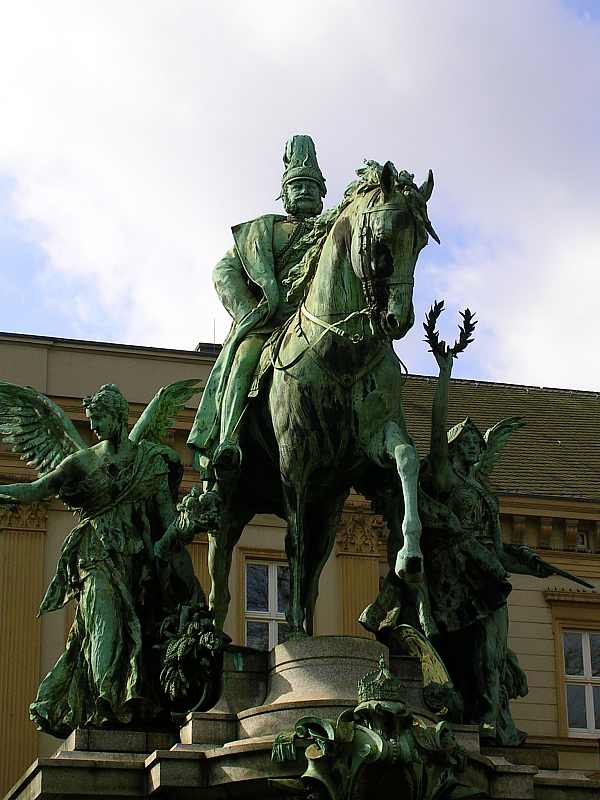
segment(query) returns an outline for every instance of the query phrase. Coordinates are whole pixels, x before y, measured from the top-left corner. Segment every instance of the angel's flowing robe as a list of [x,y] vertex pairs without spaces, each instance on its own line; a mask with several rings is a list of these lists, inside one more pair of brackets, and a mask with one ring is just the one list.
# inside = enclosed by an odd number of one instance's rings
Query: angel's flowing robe
[[[40,613],[56,610],[73,598],[78,602],[74,621],[67,639],[65,651],[40,685],[37,697],[30,707],[30,717],[41,730],[62,737],[80,725],[115,725],[153,720],[161,713],[153,670],[146,667],[146,633],[159,625],[164,588],[157,585],[159,575],[153,553],[153,543],[165,531],[156,507],[156,497],[168,491],[176,454],[168,448],[143,441],[136,446],[129,462],[117,470],[111,459],[99,460],[83,480],[63,487],[60,496],[67,505],[79,511],[81,520],[64,541],[55,575],[41,604]],[[189,557],[184,549],[178,583],[188,601],[199,588],[192,571]]]
[[462,476],[455,484],[449,496],[441,504],[427,494],[428,474],[426,468],[421,475],[424,490],[421,494],[420,509],[423,521],[422,547],[431,609],[440,634],[434,640],[454,683],[464,699],[466,721],[487,722],[495,728],[498,744],[517,745],[523,741],[523,733],[517,730],[510,712],[508,687],[523,687],[518,693],[526,692],[526,678],[515,655],[508,649],[508,618],[507,599],[512,587],[498,552],[502,545],[498,499],[481,481]]

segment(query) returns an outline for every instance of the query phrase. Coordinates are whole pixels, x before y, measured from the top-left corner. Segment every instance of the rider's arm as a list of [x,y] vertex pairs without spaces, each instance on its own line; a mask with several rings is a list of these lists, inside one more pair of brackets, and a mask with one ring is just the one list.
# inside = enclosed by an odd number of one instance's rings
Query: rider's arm
[[449,386],[449,382],[451,374],[453,358],[451,354],[441,355],[435,354],[439,367],[439,374],[433,401],[430,452],[430,463],[432,474],[432,485],[436,495],[446,495],[450,489],[451,475],[447,435],[447,421]]
[[213,273],[213,280],[216,291],[223,305],[235,322],[241,321],[257,304],[257,300],[249,288],[241,261],[234,247],[228,251],[215,267]]

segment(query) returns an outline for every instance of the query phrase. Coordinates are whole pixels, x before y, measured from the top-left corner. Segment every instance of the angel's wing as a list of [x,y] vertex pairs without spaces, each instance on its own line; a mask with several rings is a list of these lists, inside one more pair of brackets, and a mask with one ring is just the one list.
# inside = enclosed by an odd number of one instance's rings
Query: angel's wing
[[129,436],[130,440],[136,443],[144,439],[158,443],[162,441],[166,434],[168,429],[173,423],[178,412],[182,410],[189,399],[200,390],[200,379],[190,379],[173,383],[161,388],[148,405],[132,429]]
[[30,387],[24,387],[0,380],[0,439],[11,447],[13,451],[21,454],[21,459],[24,460],[42,476],[51,471],[69,455],[87,447],[74,425],[59,406],[47,397]]
[[482,457],[476,466],[476,470],[486,476],[490,475],[513,431],[523,427],[526,423],[522,417],[516,416],[504,419],[491,428],[486,431],[484,437],[487,447]]

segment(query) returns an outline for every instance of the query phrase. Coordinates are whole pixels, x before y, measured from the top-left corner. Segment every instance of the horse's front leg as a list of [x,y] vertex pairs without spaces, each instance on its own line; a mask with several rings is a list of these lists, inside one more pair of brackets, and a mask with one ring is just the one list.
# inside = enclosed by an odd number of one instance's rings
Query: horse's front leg
[[304,627],[305,617],[304,595],[305,563],[305,521],[304,492],[297,487],[284,484],[283,491],[288,525],[285,544],[290,573],[290,591],[288,607],[286,611],[286,618],[289,626],[288,639],[301,638],[307,635]]
[[404,516],[402,526],[403,544],[396,557],[395,571],[398,576],[408,578],[421,578],[423,571],[423,556],[420,548],[421,524],[418,512],[417,494],[419,463],[416,450],[407,433],[395,422],[391,421],[386,424],[384,435],[384,449],[387,456],[395,461],[402,488],[404,505]]
[[208,536],[209,547],[208,558],[209,573],[211,578],[211,588],[209,600],[209,606],[215,616],[215,624],[218,630],[223,630],[229,608],[230,599],[229,582],[229,575],[231,567],[233,550],[240,538],[245,526],[254,515],[246,510],[239,509],[236,513],[228,510],[224,513],[221,526],[218,531],[210,532]]

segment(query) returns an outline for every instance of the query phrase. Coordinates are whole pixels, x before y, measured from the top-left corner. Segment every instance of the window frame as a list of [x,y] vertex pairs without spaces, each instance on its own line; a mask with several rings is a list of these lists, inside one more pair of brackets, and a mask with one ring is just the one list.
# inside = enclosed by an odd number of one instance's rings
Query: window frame
[[[600,636],[600,628],[596,630],[585,629],[580,626],[576,628],[566,626],[561,626],[561,652],[564,680],[563,691],[567,729],[568,736],[585,736],[600,737],[600,727],[575,728],[568,725],[568,712],[567,689],[568,685],[575,685],[584,686],[585,696],[586,722],[595,724],[595,717],[593,691],[594,686],[600,687],[600,675],[594,676],[591,670],[591,658],[590,635],[595,634]],[[577,675],[567,674],[564,653],[564,637],[566,633],[582,634],[582,650],[583,675]]]
[[[598,680],[581,676],[570,676],[566,674],[563,645],[563,634],[568,632],[600,634],[600,594],[565,590],[546,590],[543,595],[551,608],[553,622],[556,684],[559,735],[571,739],[599,739],[600,729],[569,728],[567,709],[567,683],[576,683],[587,682],[591,685],[600,685],[600,677]],[[586,689],[586,716],[589,712],[588,703],[588,693]]]
[[[277,567],[282,566],[289,567],[285,553],[281,551],[257,549],[240,549],[241,560],[240,583],[240,636],[243,646],[247,646],[247,630],[246,625],[247,621],[267,622],[269,634],[267,653],[278,644],[278,625],[286,622],[285,613],[277,611]],[[268,565],[268,611],[247,611],[246,582],[247,565],[252,563]],[[270,579],[274,574],[274,580]]]

